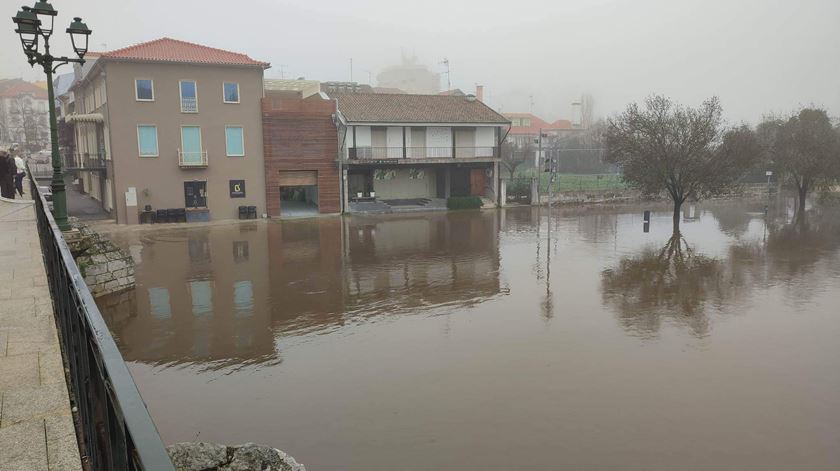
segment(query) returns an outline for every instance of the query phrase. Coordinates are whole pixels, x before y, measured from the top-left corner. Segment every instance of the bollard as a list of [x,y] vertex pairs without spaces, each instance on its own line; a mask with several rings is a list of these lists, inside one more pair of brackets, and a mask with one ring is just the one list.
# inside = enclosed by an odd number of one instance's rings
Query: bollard
[[650,223],[650,219],[651,211],[649,210],[645,210],[643,214],[643,218],[644,222],[649,224]]

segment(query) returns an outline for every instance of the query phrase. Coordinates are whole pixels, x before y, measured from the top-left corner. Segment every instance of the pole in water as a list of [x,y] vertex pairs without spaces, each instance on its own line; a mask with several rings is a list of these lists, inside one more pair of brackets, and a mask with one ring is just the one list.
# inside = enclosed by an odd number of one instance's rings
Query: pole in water
[[651,211],[649,210],[645,210],[643,214],[643,232],[645,233],[649,233],[650,225],[650,217]]

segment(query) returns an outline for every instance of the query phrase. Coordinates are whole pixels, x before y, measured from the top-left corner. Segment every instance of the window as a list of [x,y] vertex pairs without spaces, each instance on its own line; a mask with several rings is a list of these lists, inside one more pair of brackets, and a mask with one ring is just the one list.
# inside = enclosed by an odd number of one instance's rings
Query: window
[[159,156],[158,147],[157,127],[153,125],[137,125],[139,155],[142,157],[155,157]]
[[197,87],[195,81],[183,80],[179,82],[180,86],[181,111],[187,113],[193,113],[198,112],[197,105]]
[[244,147],[243,128],[239,126],[228,126],[225,128],[226,146],[226,156],[245,156]]
[[206,153],[202,150],[201,129],[197,126],[181,126],[181,145],[180,164],[183,166],[207,166]]
[[240,103],[239,94],[239,83],[225,82],[223,84],[223,101],[226,103]]
[[190,208],[207,207],[206,181],[184,181],[185,201],[185,207]]
[[154,91],[153,80],[149,79],[135,79],[135,95],[137,101],[154,101]]

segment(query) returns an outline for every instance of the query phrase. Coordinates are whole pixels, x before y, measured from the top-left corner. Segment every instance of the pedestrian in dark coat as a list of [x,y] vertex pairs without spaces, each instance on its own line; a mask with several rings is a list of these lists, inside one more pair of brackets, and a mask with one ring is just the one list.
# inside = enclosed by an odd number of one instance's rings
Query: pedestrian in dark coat
[[8,152],[0,151],[0,195],[5,198],[14,199],[15,195],[15,185],[14,179],[17,172],[17,167],[13,158]]

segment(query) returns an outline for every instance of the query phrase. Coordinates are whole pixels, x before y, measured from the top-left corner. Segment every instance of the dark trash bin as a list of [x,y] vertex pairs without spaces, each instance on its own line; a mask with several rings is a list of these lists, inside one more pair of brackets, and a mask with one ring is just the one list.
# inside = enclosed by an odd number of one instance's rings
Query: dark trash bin
[[186,212],[184,208],[171,208],[167,210],[170,223],[171,222],[186,222]]
[[248,218],[251,219],[256,219],[257,217],[257,215],[256,206],[248,206]]
[[168,217],[168,213],[166,209],[158,209],[156,212],[156,216],[155,221],[158,223],[164,223],[169,222]]
[[247,206],[238,206],[238,218],[241,219],[247,219],[248,217],[248,210]]

